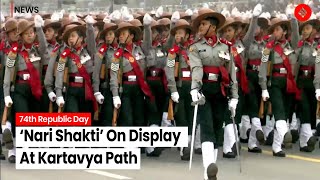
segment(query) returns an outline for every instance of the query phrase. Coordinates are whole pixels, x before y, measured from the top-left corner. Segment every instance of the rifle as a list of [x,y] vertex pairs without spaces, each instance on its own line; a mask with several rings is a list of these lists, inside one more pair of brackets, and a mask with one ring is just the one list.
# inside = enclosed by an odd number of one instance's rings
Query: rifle
[[53,103],[50,99],[49,108],[49,113],[52,113],[53,111]]
[[261,98],[259,112],[259,118],[262,119],[264,118],[264,104],[265,104],[263,100],[263,98]]
[[[10,107],[5,106],[2,117],[2,125],[5,125],[7,121],[8,116],[10,113],[9,114],[10,110]],[[11,107],[11,104],[10,105]]]
[[[123,55],[124,51],[121,52],[123,52],[120,59],[120,67],[118,71],[118,75],[119,91],[119,95],[121,98],[123,91],[122,83],[123,69]],[[117,109],[115,106],[113,112],[112,126],[117,126],[117,120],[120,109]],[[123,46],[122,49],[123,51]]]
[[320,118],[320,101],[317,101],[317,105],[316,114],[317,119]]
[[168,115],[167,119],[170,120],[174,120],[174,115],[173,106],[173,102],[171,98],[169,101],[168,111]]

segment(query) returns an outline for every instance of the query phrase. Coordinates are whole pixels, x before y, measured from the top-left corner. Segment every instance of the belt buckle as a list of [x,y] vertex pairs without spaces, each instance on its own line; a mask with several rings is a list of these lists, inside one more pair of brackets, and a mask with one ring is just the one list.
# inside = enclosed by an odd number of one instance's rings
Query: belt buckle
[[30,74],[23,74],[23,80],[25,80],[25,81],[30,79]]
[[286,68],[280,68],[280,74],[287,74],[287,72]]
[[304,76],[308,76],[309,74],[309,70],[304,70],[303,73],[304,71]]
[[189,71],[182,71],[182,77],[186,78],[187,77],[191,77],[191,72]]
[[83,83],[83,77],[79,76],[75,76],[75,82],[78,83]]
[[261,66],[257,65],[253,65],[252,68],[253,70],[258,71],[259,71],[259,67]]
[[157,76],[158,72],[156,70],[152,70],[151,73],[152,76],[155,77]]
[[129,75],[128,77],[128,81],[130,81],[131,82],[136,81],[136,76],[134,75]]
[[209,72],[208,79],[208,80],[215,81],[219,80],[218,79],[219,74],[218,76],[218,74],[210,73]]

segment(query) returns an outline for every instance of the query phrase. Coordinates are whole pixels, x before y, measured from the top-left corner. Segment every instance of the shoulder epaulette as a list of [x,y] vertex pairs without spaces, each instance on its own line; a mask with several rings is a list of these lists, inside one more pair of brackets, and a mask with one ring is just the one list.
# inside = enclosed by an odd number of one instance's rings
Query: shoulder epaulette
[[120,47],[114,54],[114,58],[115,58],[119,59],[122,55],[123,51]]
[[103,57],[108,48],[107,45],[108,44],[103,43],[105,44],[102,44],[98,51],[97,55],[98,55],[100,59],[103,59]]
[[229,46],[232,46],[234,44],[232,42],[228,41],[227,40],[223,38],[219,38],[219,40],[220,42]]
[[305,41],[301,40],[298,42],[298,46],[297,47],[299,48],[303,46],[304,42]]
[[262,39],[264,40],[262,41],[268,41],[270,39],[271,35],[266,35],[265,36],[264,35]]

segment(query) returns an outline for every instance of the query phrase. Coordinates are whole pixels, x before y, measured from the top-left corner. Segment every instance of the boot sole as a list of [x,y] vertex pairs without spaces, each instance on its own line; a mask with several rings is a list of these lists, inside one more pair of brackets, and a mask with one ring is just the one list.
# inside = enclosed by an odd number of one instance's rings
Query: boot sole
[[283,143],[285,148],[287,149],[291,149],[292,147],[292,137],[291,133],[287,132],[284,137]]
[[256,133],[256,137],[258,141],[261,145],[264,144],[265,144],[264,134],[261,130],[257,130]]
[[12,150],[14,147],[12,133],[9,129],[5,129],[3,133],[3,140],[5,144],[5,146],[8,150]]
[[308,140],[307,145],[309,146],[307,146],[310,152],[314,151],[315,150],[315,146],[317,142],[317,138],[313,136]]
[[207,171],[208,180],[216,180],[217,178],[216,176],[218,172],[218,168],[216,164],[214,163],[212,163],[208,166]]

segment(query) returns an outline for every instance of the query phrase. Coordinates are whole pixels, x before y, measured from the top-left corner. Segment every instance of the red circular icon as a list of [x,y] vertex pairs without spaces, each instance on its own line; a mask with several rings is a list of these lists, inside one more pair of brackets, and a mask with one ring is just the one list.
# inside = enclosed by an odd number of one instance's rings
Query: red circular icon
[[306,21],[311,17],[312,13],[312,9],[306,4],[299,4],[295,9],[294,14],[297,19],[297,20],[302,21]]

